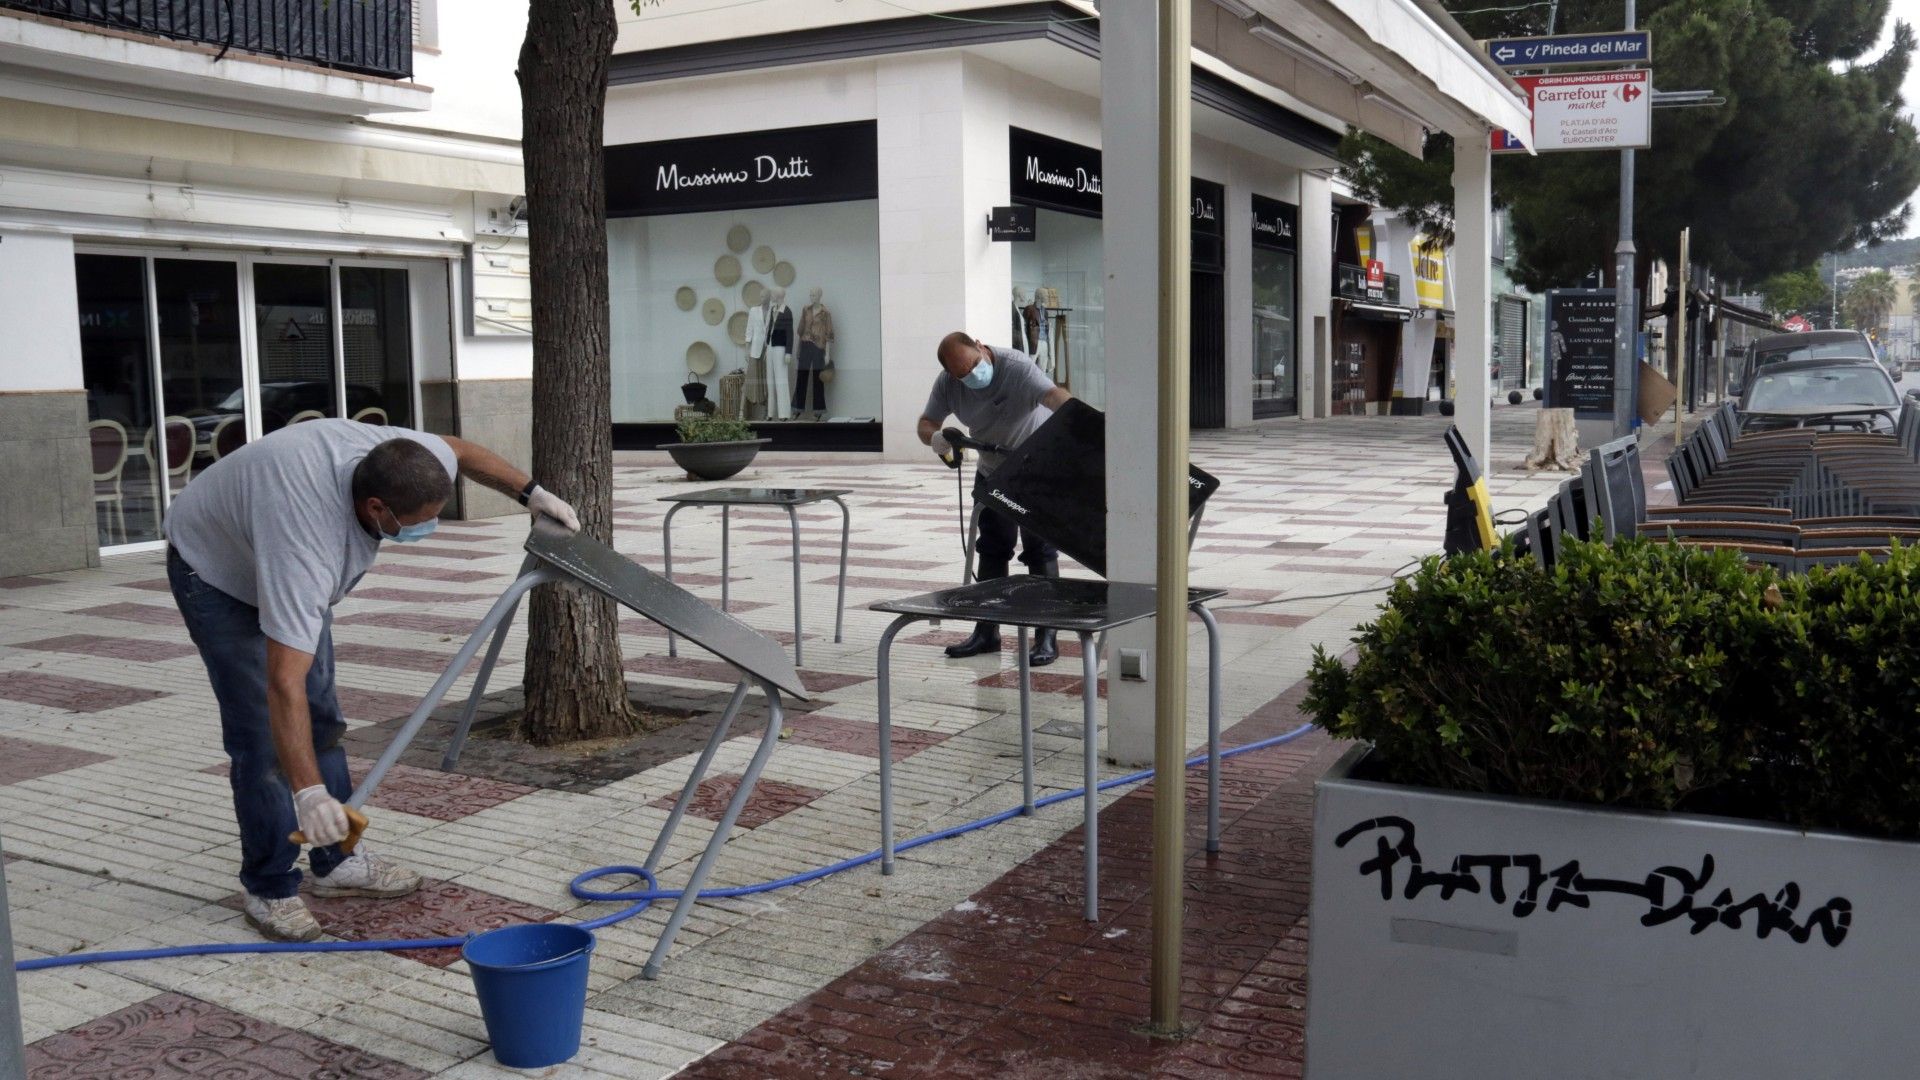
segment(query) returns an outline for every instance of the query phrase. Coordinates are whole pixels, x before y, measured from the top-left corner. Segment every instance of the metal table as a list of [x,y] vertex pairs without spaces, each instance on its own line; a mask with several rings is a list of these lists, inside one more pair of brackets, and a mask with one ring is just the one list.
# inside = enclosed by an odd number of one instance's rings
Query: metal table
[[[842,641],[847,560],[850,526],[850,512],[840,496],[851,493],[851,489],[761,488],[728,487],[662,497],[659,501],[676,503],[667,513],[663,522],[664,572],[670,582],[673,576],[671,521],[679,511],[691,506],[720,506],[722,510],[721,577],[721,611],[727,611],[729,604],[729,571],[730,509],[735,506],[766,506],[783,508],[788,515],[792,532],[794,608],[794,662],[802,663],[801,567],[798,507],[812,503],[829,501],[839,506],[843,516],[834,642]],[[668,633],[669,656],[678,656],[675,635]]]
[[487,613],[346,803],[361,808],[490,635],[491,641],[442,762],[442,770],[451,769],[457,761],[522,596],[536,585],[557,582],[589,587],[699,645],[736,667],[742,676],[644,863],[647,873],[653,873],[752,686],[758,685],[770,711],[764,735],[642,971],[645,978],[655,977],[779,739],[783,721],[782,692],[804,701],[810,696],[779,644],[601,543],[583,535],[571,534],[540,518],[525,545],[529,554],[518,576]]
[[[1098,918],[1098,736],[1097,717],[1099,648],[1094,641],[1111,629],[1154,616],[1157,590],[1152,585],[1018,575],[870,605],[870,609],[899,615],[881,637],[878,652],[878,716],[882,830],[882,873],[891,875],[894,862],[892,792],[890,652],[897,633],[914,622],[940,619],[995,622],[1017,626],[1023,799],[1023,812],[1030,816],[1035,810],[1028,645],[1029,629],[1044,628],[1077,634],[1082,653],[1085,886],[1084,915],[1090,922]],[[1208,750],[1207,851],[1219,851],[1220,702],[1222,679],[1221,648],[1217,621],[1204,605],[1226,593],[1223,589],[1192,588],[1188,593],[1188,607],[1201,619],[1208,631]]]

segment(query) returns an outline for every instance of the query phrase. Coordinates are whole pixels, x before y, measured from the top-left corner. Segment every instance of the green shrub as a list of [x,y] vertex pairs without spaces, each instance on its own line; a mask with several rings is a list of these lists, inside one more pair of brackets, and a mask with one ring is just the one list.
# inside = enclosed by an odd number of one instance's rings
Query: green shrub
[[721,419],[708,416],[691,416],[680,421],[677,427],[678,438],[684,443],[700,443],[750,440],[756,437],[749,423],[739,420]]
[[1332,733],[1373,743],[1382,775],[1395,782],[1469,791],[1647,808],[1728,812],[1884,834],[1920,837],[1920,549],[1896,550],[1891,560],[1797,576],[1746,567],[1738,555],[1643,540],[1571,546],[1552,572],[1503,553],[1427,559],[1417,574],[1395,585],[1379,618],[1361,628],[1351,669],[1322,650],[1316,656],[1305,706]]

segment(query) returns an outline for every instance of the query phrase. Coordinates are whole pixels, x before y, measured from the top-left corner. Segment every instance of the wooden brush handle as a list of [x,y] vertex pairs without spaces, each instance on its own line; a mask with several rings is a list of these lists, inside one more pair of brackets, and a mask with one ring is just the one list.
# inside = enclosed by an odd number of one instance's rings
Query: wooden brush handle
[[[368,818],[353,807],[342,806],[349,820],[349,828],[347,836],[337,845],[342,852],[351,855],[369,824]],[[297,844],[306,845],[307,841],[303,832],[297,830],[289,836],[290,841]]]

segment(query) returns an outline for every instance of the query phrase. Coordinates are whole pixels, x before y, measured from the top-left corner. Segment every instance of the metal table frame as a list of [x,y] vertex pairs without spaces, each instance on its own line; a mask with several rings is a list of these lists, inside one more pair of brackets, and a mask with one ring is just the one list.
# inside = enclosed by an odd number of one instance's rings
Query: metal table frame
[[[1053,628],[1078,635],[1082,654],[1084,877],[1084,919],[1098,920],[1098,804],[1099,762],[1098,739],[1098,669],[1101,646],[1109,629],[1152,616],[1147,614],[1091,629]],[[878,723],[882,849],[882,874],[891,875],[894,865],[891,735],[891,648],[898,633],[911,624],[940,618],[971,619],[972,614],[902,614],[883,632],[878,649]],[[1204,604],[1218,592],[1189,604],[1208,631],[1207,852],[1219,851],[1222,656],[1218,622]],[[1031,711],[1031,674],[1028,656],[1028,635],[1030,628],[1047,628],[1043,622],[1019,620],[1002,612],[993,617],[1018,627],[1019,704],[1021,737],[1023,816],[1035,813]]]
[[[770,681],[743,673],[726,708],[705,745],[643,865],[653,873],[755,682],[770,709],[765,732],[736,789],[680,896],[643,969],[643,978],[654,979],[668,954],[671,944],[692,910],[718,856],[780,737],[784,717],[780,689]],[[587,583],[530,555],[516,578],[487,613],[347,801],[347,806],[362,808],[393,764],[397,762],[486,639],[492,638],[441,763],[443,772],[456,765],[521,599],[535,586],[555,582]]]
[[[662,522],[664,577],[673,581],[671,524],[674,516],[684,508],[699,506],[720,506],[722,511],[721,576],[721,611],[728,611],[730,599],[730,510],[735,505],[777,507],[785,509],[789,518],[792,537],[794,616],[794,658],[796,664],[802,663],[802,596],[799,523],[796,508],[816,502],[832,502],[839,507],[843,516],[834,642],[842,642],[848,553],[850,534],[850,512],[840,496],[850,492],[840,489],[793,489],[805,496],[792,501],[754,500],[705,498],[711,491],[663,497],[659,500],[675,503]],[[668,631],[668,654],[678,656],[676,635]]]

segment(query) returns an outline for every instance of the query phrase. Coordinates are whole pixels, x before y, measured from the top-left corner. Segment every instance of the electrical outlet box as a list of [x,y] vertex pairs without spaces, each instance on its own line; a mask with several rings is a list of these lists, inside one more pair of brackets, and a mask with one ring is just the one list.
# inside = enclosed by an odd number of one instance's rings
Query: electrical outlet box
[[1122,648],[1119,652],[1119,673],[1122,680],[1141,682],[1147,681],[1145,672],[1147,650]]

